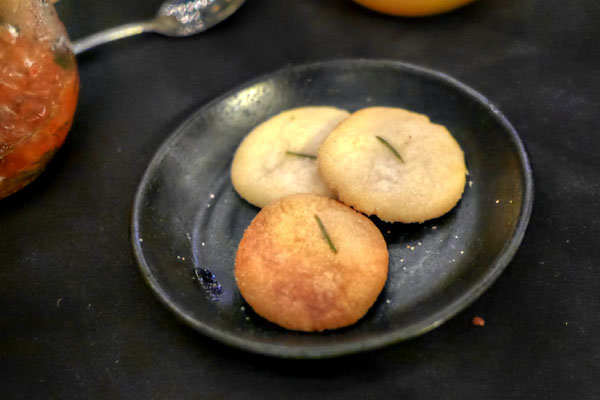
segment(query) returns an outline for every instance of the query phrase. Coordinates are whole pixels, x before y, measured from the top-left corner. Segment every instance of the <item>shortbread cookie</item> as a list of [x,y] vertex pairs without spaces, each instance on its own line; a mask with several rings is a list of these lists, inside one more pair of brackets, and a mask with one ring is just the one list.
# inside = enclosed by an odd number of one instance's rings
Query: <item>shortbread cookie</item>
[[467,172],[463,152],[456,141],[444,126],[430,122],[426,116],[398,108],[374,107],[357,111],[340,124],[323,143],[318,153],[318,167],[327,184],[342,202],[368,215],[376,214],[383,221],[408,223],[419,222],[439,217],[452,209],[460,199],[464,190]]
[[331,197],[331,193],[319,174],[316,165],[316,158],[319,147],[323,141],[337,125],[349,115],[347,111],[331,107],[317,106],[297,108],[282,112],[259,125],[242,141],[235,154],[231,170],[233,186],[240,196],[256,206],[261,207],[284,196],[297,193],[312,193]]
[[319,331],[343,327],[354,323],[363,317],[376,300],[386,281],[388,269],[388,253],[386,244],[379,230],[368,218],[343,204],[326,197],[309,194],[299,194],[286,197],[269,204],[259,212],[245,232],[238,248],[235,263],[235,277],[242,296],[255,312],[270,321],[288,329],[304,331]]

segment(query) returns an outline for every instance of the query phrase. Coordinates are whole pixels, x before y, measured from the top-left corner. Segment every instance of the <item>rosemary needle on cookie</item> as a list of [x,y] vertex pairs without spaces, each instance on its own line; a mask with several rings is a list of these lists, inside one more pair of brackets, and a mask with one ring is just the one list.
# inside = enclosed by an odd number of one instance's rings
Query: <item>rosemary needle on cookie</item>
[[337,254],[337,250],[328,234],[326,229],[320,218],[315,213],[315,218],[324,237],[328,243],[332,251]]
[[379,136],[376,136],[376,138],[390,150],[403,164],[404,162],[402,158],[395,148],[386,140],[383,138]]
[[313,155],[302,153],[290,151],[286,151],[286,154],[295,156],[308,158],[312,159],[316,159],[317,157]]

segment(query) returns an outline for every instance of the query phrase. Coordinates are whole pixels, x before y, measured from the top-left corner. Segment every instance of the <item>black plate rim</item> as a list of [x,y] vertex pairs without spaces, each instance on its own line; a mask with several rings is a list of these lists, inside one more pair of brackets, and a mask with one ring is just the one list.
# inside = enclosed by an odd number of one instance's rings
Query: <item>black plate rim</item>
[[[328,358],[376,349],[421,335],[441,325],[453,317],[477,299],[501,274],[514,256],[522,241],[532,213],[534,190],[533,172],[525,145],[512,125],[494,104],[479,92],[445,73],[421,66],[400,61],[381,59],[355,59],[351,58],[315,62],[281,68],[241,84],[221,95],[197,109],[164,140],[152,158],[144,173],[134,198],[131,222],[131,239],[134,255],[144,279],[162,303],[183,322],[211,338],[237,348],[260,354],[285,358]],[[508,133],[517,151],[517,155],[524,172],[524,197],[517,224],[512,236],[482,279],[459,297],[436,313],[417,323],[397,331],[359,342],[326,345],[290,347],[282,345],[253,342],[219,330],[192,318],[176,305],[155,280],[150,265],[146,262],[141,245],[139,231],[139,213],[145,190],[154,171],[172,144],[198,116],[213,105],[238,92],[277,75],[327,67],[344,66],[350,65],[357,67],[366,66],[388,67],[440,81],[471,97],[491,111],[497,120]]]

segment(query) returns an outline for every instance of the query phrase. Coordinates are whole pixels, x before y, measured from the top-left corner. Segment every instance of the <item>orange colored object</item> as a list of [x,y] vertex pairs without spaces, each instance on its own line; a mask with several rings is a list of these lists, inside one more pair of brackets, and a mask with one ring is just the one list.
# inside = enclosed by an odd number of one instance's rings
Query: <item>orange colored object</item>
[[478,316],[475,316],[472,320],[472,324],[476,326],[481,326],[481,327],[485,325],[485,320],[482,318]]
[[50,5],[40,0],[25,0],[18,2],[8,2],[8,8],[0,10],[0,20],[11,21],[0,25],[0,198],[10,195],[34,180],[41,172],[63,142],[71,126],[78,96],[79,81],[75,58],[69,48],[63,28]]
[[352,0],[357,3],[375,11],[391,15],[413,17],[425,16],[443,13],[450,11],[465,5],[475,0]]

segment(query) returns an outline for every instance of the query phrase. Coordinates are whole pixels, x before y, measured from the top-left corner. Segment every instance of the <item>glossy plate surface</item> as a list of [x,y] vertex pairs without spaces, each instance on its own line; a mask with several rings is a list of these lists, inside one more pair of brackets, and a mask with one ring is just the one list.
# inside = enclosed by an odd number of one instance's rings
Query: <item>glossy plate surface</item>
[[[533,198],[533,177],[525,149],[517,134],[501,113],[480,94],[444,74],[399,62],[370,60],[343,60],[287,68],[257,79],[224,95],[198,110],[168,138],[158,151],[146,171],[135,198],[132,225],[132,240],[134,251],[144,277],[164,304],[187,323],[208,336],[234,346],[260,353],[286,357],[313,358],[328,357],[371,349],[419,335],[438,326],[472,302],[499,276],[518,248],[530,217]],[[355,325],[339,330],[314,334],[286,331],[257,316],[241,297],[235,283],[233,272],[236,249],[244,231],[258,210],[240,198],[230,184],[230,166],[234,152],[241,140],[254,126],[283,110],[306,105],[330,105],[352,110],[377,105],[401,107],[429,115],[432,121],[446,125],[464,150],[469,174],[463,198],[454,210],[441,218],[421,224],[386,224],[375,220],[389,245],[390,269],[387,283],[379,298],[367,315]]]

